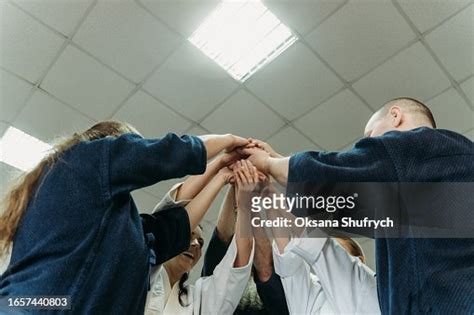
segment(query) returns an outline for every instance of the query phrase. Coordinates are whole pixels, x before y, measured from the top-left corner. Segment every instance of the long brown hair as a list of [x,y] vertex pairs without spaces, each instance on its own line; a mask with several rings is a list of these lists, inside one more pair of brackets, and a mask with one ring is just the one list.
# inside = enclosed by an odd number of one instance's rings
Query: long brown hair
[[0,256],[7,251],[13,240],[17,227],[24,212],[40,183],[45,167],[51,167],[62,155],[66,151],[78,143],[85,141],[90,141],[111,136],[119,136],[126,133],[138,133],[135,128],[125,123],[117,121],[104,121],[96,124],[82,133],[76,133],[71,136],[60,141],[52,148],[51,152],[44,157],[33,169],[21,175],[10,188],[2,201],[1,208],[3,210],[0,217]]

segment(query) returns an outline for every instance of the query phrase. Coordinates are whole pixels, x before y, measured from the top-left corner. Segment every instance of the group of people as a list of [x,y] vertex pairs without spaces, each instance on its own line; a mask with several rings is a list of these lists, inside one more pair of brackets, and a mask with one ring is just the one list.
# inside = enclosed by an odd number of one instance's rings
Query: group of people
[[[438,129],[428,107],[415,99],[400,98],[388,102],[372,116],[365,129],[365,136],[350,150],[343,152],[325,152],[307,151],[284,157],[263,141],[231,135],[179,136],[171,133],[156,139],[145,139],[129,124],[113,121],[100,122],[84,132],[62,141],[33,169],[22,176],[7,193],[0,219],[0,252],[12,251],[8,269],[0,277],[0,298],[27,296],[70,296],[72,314],[341,314],[474,313],[474,242],[472,238],[455,239],[437,238],[376,238],[377,275],[366,265],[363,251],[357,242],[347,236],[306,238],[253,231],[249,223],[253,214],[249,205],[250,196],[276,194],[275,183],[284,187],[303,182],[472,182],[474,178],[474,147],[472,141],[454,132]],[[140,214],[130,194],[134,190],[186,175],[192,176],[172,187],[150,214]],[[200,259],[204,242],[200,221],[225,185],[227,190],[212,237],[205,253],[201,277],[193,284],[189,284],[188,275]],[[4,306],[9,312],[29,310]]]

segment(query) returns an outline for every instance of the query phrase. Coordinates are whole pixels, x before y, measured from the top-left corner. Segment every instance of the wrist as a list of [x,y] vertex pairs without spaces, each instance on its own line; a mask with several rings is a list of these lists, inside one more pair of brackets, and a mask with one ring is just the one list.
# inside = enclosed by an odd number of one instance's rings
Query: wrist
[[267,174],[272,174],[271,172],[273,168],[273,165],[276,159],[275,157],[268,156],[264,164],[264,172]]
[[271,265],[263,268],[259,268],[257,267],[255,268],[257,277],[260,282],[263,283],[267,282],[271,277],[273,273],[273,268]]
[[227,184],[227,175],[225,175],[221,173],[217,173],[217,174],[214,178],[215,182],[216,180],[219,186],[223,186]]

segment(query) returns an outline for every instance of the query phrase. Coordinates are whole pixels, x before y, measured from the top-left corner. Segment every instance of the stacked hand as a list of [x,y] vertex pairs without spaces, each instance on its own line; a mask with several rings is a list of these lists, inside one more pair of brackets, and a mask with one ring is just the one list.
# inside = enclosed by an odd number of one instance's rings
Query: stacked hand
[[268,178],[261,172],[248,160],[240,160],[233,165],[233,170],[234,178],[236,185],[236,199],[238,208],[241,209],[250,210],[251,206],[251,202],[252,196],[256,195],[261,191],[268,180]]

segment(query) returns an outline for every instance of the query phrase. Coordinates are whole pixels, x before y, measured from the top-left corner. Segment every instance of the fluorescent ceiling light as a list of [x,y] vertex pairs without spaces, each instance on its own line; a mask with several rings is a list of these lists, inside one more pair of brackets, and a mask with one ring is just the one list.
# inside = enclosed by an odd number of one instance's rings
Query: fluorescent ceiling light
[[0,161],[12,166],[23,171],[26,171],[31,169],[38,164],[52,146],[14,127],[9,127],[4,134],[0,141]]
[[189,41],[217,63],[236,79],[243,82],[259,69],[276,57],[297,40],[297,36],[258,0],[224,0],[218,6],[189,38]]

